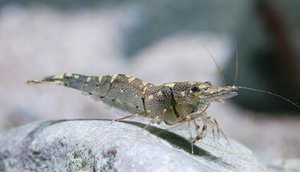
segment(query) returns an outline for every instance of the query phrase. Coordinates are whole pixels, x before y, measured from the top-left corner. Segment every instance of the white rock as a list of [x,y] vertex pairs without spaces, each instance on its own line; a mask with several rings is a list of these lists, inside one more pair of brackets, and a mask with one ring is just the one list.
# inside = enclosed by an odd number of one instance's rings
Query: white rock
[[209,135],[204,140],[199,141],[195,147],[195,154],[190,154],[190,142],[184,138],[167,130],[158,135],[152,134],[163,130],[152,126],[143,131],[144,124],[135,122],[119,122],[111,123],[110,121],[98,120],[88,120],[65,120],[41,121],[28,124],[18,128],[0,132],[0,171],[76,171],[264,171],[265,169],[256,161],[255,157],[251,151],[245,147],[230,139],[230,146],[225,144],[224,140],[216,141]]

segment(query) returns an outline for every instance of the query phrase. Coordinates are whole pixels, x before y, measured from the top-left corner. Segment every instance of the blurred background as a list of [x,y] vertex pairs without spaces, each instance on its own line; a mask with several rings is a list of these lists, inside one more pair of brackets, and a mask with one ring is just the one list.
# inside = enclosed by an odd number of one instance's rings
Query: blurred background
[[[37,120],[44,120],[68,118],[107,118],[112,119],[120,117],[114,110],[108,109],[100,103],[81,95],[78,91],[66,88],[46,85],[26,85],[28,79],[40,79],[46,76],[68,72],[90,75],[101,75],[123,73],[157,84],[178,81],[210,81],[216,85],[224,84],[213,60],[203,46],[211,53],[225,73],[228,86],[234,84],[236,49],[238,53],[239,67],[239,75],[237,84],[269,91],[284,96],[294,102],[300,102],[300,24],[299,0],[247,0],[243,1],[235,0],[159,0],[95,1],[41,0],[37,1],[26,0],[22,1],[0,1],[0,81],[0,130],[5,130]],[[215,103],[208,110],[208,114],[216,118],[227,135],[251,148],[259,156],[265,158],[300,158],[300,152],[300,110],[292,104],[270,95],[240,90],[238,96],[223,104]]]

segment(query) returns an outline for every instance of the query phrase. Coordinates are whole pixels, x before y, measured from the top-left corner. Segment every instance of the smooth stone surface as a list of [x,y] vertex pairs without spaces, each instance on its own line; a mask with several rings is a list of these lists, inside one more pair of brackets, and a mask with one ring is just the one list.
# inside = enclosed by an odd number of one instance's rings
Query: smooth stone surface
[[64,120],[40,121],[28,124],[11,130],[0,132],[0,171],[31,171],[35,170],[40,171],[144,171],[250,171],[265,171],[265,168],[260,165],[251,151],[242,145],[230,139],[230,146],[227,145],[223,138],[215,142],[213,138],[210,134],[203,140],[198,142],[194,147],[195,153],[191,154],[191,146],[189,141],[180,135],[186,135],[189,131],[175,131],[178,135],[172,132],[151,126],[143,130],[145,124],[134,122],[113,122],[102,120],[93,120],[76,119],[72,120]]

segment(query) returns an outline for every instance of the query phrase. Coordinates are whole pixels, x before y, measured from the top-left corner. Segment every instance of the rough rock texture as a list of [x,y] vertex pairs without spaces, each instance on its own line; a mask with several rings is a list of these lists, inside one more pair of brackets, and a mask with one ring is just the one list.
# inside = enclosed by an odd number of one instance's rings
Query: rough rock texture
[[[249,149],[230,139],[230,147],[222,138],[215,142],[210,134],[202,141],[198,142],[194,148],[195,152],[193,156],[191,153],[190,142],[183,137],[173,133],[156,127],[150,126],[143,130],[144,124],[135,122],[117,122],[113,123],[103,120],[56,120],[52,121],[41,121],[28,124],[18,128],[0,132],[0,171],[31,171],[33,170],[42,171],[143,171],[228,171],[264,171],[265,169],[257,163],[253,154]],[[184,135],[189,132],[183,131],[180,133]]]

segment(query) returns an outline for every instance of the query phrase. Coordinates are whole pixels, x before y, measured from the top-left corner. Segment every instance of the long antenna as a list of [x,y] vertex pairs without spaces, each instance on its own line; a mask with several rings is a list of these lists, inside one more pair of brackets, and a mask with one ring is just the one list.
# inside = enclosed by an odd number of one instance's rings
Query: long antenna
[[238,54],[238,47],[236,38],[235,33],[233,27],[234,29],[232,19],[231,20],[230,16],[227,15],[229,19],[231,26],[232,30],[231,28],[233,36],[235,45],[235,62],[236,66],[235,71],[234,82],[234,86],[236,85],[238,76],[239,69]]
[[242,89],[249,90],[253,91],[260,92],[272,95],[280,98],[290,103],[296,107],[300,109],[300,106],[288,99],[282,96],[268,91],[262,90],[257,89],[248,87],[241,86],[237,86],[237,88]]
[[215,64],[216,65],[220,75],[221,75],[223,82],[224,86],[228,85],[226,84],[226,80],[224,75],[221,69],[213,56],[207,48],[202,44],[201,45],[207,52],[213,60]]
[[[227,15],[231,25],[232,31],[233,36],[235,45],[235,61],[236,65],[235,72],[234,82],[234,86],[236,86],[238,75],[239,70],[238,53],[238,46],[235,33],[233,28],[233,24],[232,20],[229,15]],[[253,91],[260,92],[275,96],[280,98],[290,103],[296,107],[300,109],[300,106],[288,99],[278,94],[273,93],[268,91],[262,90],[257,89],[248,87],[241,86],[237,86],[237,88],[242,89],[249,90]]]

